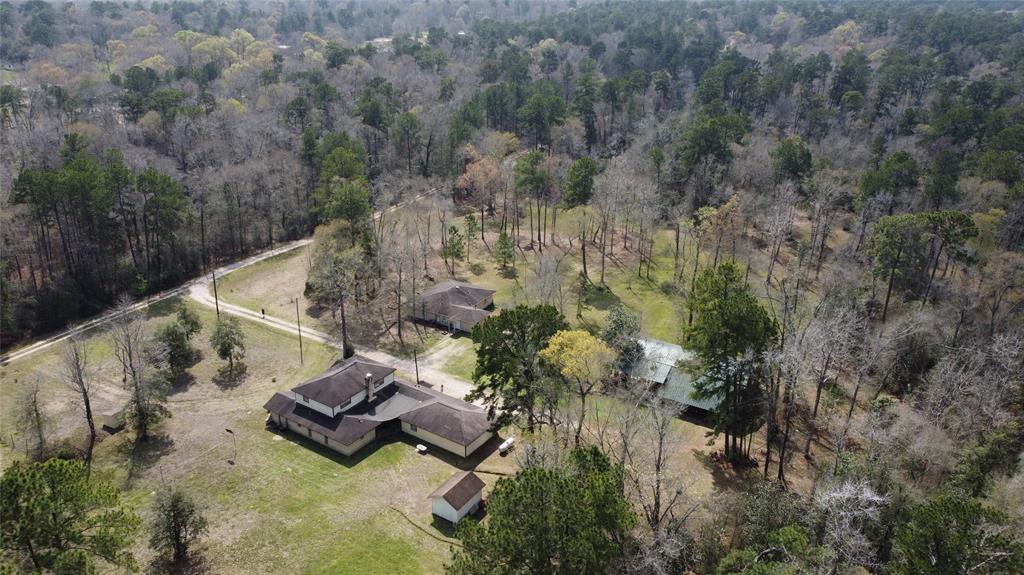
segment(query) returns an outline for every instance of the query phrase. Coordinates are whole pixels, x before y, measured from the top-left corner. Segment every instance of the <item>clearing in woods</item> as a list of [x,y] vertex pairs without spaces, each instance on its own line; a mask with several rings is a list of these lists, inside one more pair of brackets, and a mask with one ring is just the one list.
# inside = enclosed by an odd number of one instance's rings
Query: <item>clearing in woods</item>
[[[201,317],[204,330],[193,339],[203,358],[188,370],[193,379],[173,388],[167,403],[173,416],[161,424],[149,442],[136,450],[130,430],[106,437],[96,447],[96,471],[124,490],[126,501],[146,518],[153,494],[164,484],[178,484],[193,492],[206,508],[211,530],[202,543],[207,572],[220,574],[275,573],[438,573],[449,554],[449,528],[433,524],[427,495],[463,463],[432,450],[427,456],[416,455],[414,446],[400,438],[370,447],[349,459],[290,434],[279,435],[265,429],[262,405],[274,391],[290,388],[327,367],[336,358],[337,350],[307,341],[304,365],[299,364],[297,342],[294,336],[244,320],[247,348],[245,377],[235,380],[218,376],[223,363],[210,348],[207,341],[216,317],[213,311],[190,303]],[[23,457],[24,441],[15,411],[26,385],[40,383],[50,441],[85,438],[85,424],[59,379],[61,345],[0,369],[0,432],[3,436],[2,461]],[[86,332],[96,412],[119,408],[126,396],[105,329]],[[146,321],[150,330],[172,319],[179,299],[150,308]],[[152,557],[143,528],[134,543],[136,556],[144,563]],[[238,443],[236,461],[231,438],[224,428],[233,430]],[[490,485],[496,476],[483,474]]]
[[[514,470],[514,461],[489,453],[484,461],[460,462],[434,450],[426,457],[416,455],[412,444],[400,438],[372,446],[354,458],[346,458],[290,434],[280,435],[265,430],[262,405],[275,390],[288,389],[327,367],[337,356],[337,349],[306,341],[304,365],[299,364],[296,336],[243,320],[247,337],[246,376],[235,381],[220,375],[221,363],[206,342],[216,317],[213,310],[191,303],[204,322],[204,331],[194,340],[203,358],[189,370],[191,379],[172,390],[168,404],[174,416],[162,424],[151,442],[134,450],[130,431],[103,439],[96,450],[97,471],[125,489],[128,502],[145,514],[155,490],[167,483],[181,484],[193,491],[207,508],[212,533],[202,545],[210,573],[249,573],[256,566],[264,573],[438,573],[449,554],[451,530],[433,522],[426,496],[458,467],[476,466],[507,473]],[[610,308],[620,303],[640,313],[645,335],[678,342],[685,319],[677,286],[672,286],[674,238],[670,229],[657,232],[651,278],[638,277],[635,252],[622,250],[622,239],[607,262],[605,288],[588,287],[580,303],[575,281],[582,266],[576,250],[565,257],[568,233],[561,229],[543,253],[558,261],[563,289],[549,299],[575,325],[596,331]],[[17,421],[18,406],[27,386],[38,383],[44,398],[48,440],[82,439],[85,428],[68,392],[60,383],[60,345],[32,357],[0,368],[0,453],[7,462],[24,454],[24,435]],[[310,245],[229,273],[218,280],[218,295],[225,301],[293,323],[297,297],[303,324],[319,329],[330,328],[330,318],[317,317],[302,295],[308,270]],[[498,308],[541,302],[537,270],[540,253],[531,248],[516,250],[516,274],[498,271],[486,248],[497,240],[496,232],[489,228],[486,245],[477,241],[470,256],[473,265],[460,265],[458,278],[495,289]],[[675,422],[679,438],[672,467],[687,477],[687,494],[697,500],[719,489],[737,487],[738,476],[712,460],[720,441],[709,442],[702,422],[686,418]],[[104,327],[86,332],[94,383],[94,404],[97,414],[120,407],[127,395]],[[471,379],[476,352],[469,337],[441,337],[433,330],[424,330],[431,349],[423,351],[420,360],[463,379]],[[145,312],[151,330],[172,319],[179,298],[153,306]],[[141,531],[135,546],[140,559],[152,557]],[[599,255],[590,253],[590,281],[598,283]],[[789,474],[798,481],[811,474],[802,463]],[[439,257],[430,263],[436,278],[445,277]],[[763,254],[754,254],[752,279],[757,278]],[[602,410],[611,399],[594,398],[591,409]],[[236,462],[231,437],[224,428],[233,429],[239,446]],[[481,476],[492,486],[497,476],[485,473]],[[754,453],[763,449],[760,436],[755,438]]]

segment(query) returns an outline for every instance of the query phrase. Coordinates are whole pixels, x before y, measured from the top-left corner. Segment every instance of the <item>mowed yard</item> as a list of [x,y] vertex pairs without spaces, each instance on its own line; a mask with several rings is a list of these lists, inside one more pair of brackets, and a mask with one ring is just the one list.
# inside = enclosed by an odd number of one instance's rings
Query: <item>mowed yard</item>
[[325,331],[330,327],[330,312],[325,312],[326,317],[322,318],[311,308],[311,304],[303,295],[314,245],[309,244],[234,271],[218,279],[218,297],[227,302],[258,312],[262,310],[269,316],[295,323],[297,308],[303,325]]
[[[146,518],[154,492],[166,483],[188,487],[205,507],[211,528],[201,548],[208,573],[228,574],[269,573],[439,573],[450,554],[446,528],[433,524],[427,495],[456,470],[454,457],[415,454],[414,446],[400,439],[370,446],[356,457],[346,458],[290,434],[280,435],[265,429],[262,405],[274,391],[288,389],[324,369],[337,357],[336,349],[306,342],[303,365],[299,364],[296,337],[250,322],[242,322],[247,337],[246,376],[239,382],[217,376],[223,365],[206,343],[215,318],[212,310],[195,306],[205,326],[195,341],[204,358],[189,370],[194,380],[172,391],[167,403],[174,416],[162,423],[150,442],[135,450],[130,430],[103,439],[96,451],[96,472],[124,490],[126,501]],[[2,457],[4,467],[25,452],[15,412],[25,386],[38,380],[44,400],[50,439],[85,436],[81,415],[74,410],[70,393],[60,383],[59,349],[53,348],[0,368],[0,433],[4,438]],[[104,330],[92,330],[87,340],[92,371],[97,412],[121,406],[126,395],[121,386],[121,373]],[[151,330],[172,319],[176,301],[152,308],[146,321]],[[152,558],[144,529],[140,531],[134,548],[143,566]],[[231,428],[237,441],[237,458],[228,432]],[[490,483],[495,476],[482,476]]]
[[[591,289],[585,298],[582,321],[576,318],[576,297],[574,293],[565,296],[563,312],[571,325],[593,330],[599,330],[609,309],[620,303],[640,314],[643,333],[677,343],[686,320],[682,307],[682,296],[664,291],[660,284],[672,278],[674,239],[671,230],[662,230],[657,237],[652,279],[637,278],[634,252],[623,252],[619,238],[614,255],[607,260],[606,290]],[[287,304],[289,294],[299,292],[306,278],[308,257],[305,253],[309,246],[259,263],[229,275],[221,282],[221,298],[245,307],[295,321],[294,303]],[[538,303],[531,283],[536,281],[534,266],[538,253],[531,249],[517,250],[516,274],[502,273],[495,264],[485,244],[478,240],[473,243],[468,262],[459,263],[456,278],[495,289],[495,307],[499,309],[516,305]],[[721,447],[721,440],[708,446],[707,427],[698,421],[679,419],[674,423],[679,449],[672,455],[675,472],[685,476],[689,492],[695,497],[705,497],[721,487],[734,484],[736,474],[724,470],[711,461],[710,454]],[[431,348],[421,352],[420,362],[471,382],[476,360],[476,350],[467,334],[455,337],[444,336]],[[572,278],[582,268],[578,253],[573,252],[561,263],[566,278]],[[555,245],[549,246],[545,252],[560,257],[569,230],[560,230]],[[591,253],[588,267],[592,280],[597,283],[599,276],[599,257]],[[448,276],[438,256],[431,264],[432,275],[439,280]],[[487,232],[487,243],[492,247],[497,237],[493,229]],[[303,322],[314,320],[303,316]]]

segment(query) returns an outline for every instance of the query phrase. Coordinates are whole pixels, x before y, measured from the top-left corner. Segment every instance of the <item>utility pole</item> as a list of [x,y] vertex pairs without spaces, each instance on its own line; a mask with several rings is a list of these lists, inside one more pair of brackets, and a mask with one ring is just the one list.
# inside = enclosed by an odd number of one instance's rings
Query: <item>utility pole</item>
[[418,360],[417,353],[415,348],[415,346],[413,350],[416,381],[415,383],[419,386],[420,380],[418,368]]
[[295,299],[296,315],[298,330],[299,343],[300,359],[300,366],[304,363],[302,342],[301,325],[299,310],[299,304],[297,296]]
[[226,428],[225,429],[226,432],[231,435],[233,444],[233,458],[228,462],[234,465],[237,460],[237,446],[236,437],[232,429]]
[[216,313],[218,318],[220,317],[219,306],[219,301],[217,291],[217,284],[216,279],[215,270],[211,271],[212,276],[212,280],[214,292]]

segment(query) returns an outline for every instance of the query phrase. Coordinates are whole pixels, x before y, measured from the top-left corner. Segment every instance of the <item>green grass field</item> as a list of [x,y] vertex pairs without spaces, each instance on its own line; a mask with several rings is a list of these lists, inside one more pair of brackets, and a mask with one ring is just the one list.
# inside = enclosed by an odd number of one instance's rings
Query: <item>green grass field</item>
[[247,267],[236,270],[218,279],[218,296],[224,301],[256,311],[265,310],[266,314],[281,319],[292,322],[296,322],[296,309],[295,300],[298,299],[302,324],[315,328],[326,328],[330,319],[329,314],[322,320],[303,295],[308,274],[308,259],[311,253],[312,246],[305,246],[267,259]]
[[[634,252],[623,252],[620,242],[606,261],[605,286],[600,286],[600,253],[595,249],[588,250],[588,272],[591,283],[585,294],[581,320],[576,319],[577,293],[575,278],[582,268],[582,260],[576,247],[560,264],[564,279],[561,310],[571,324],[598,330],[609,310],[616,305],[623,305],[639,314],[643,333],[651,337],[678,342],[681,335],[682,296],[662,291],[661,284],[673,278],[673,236],[670,230],[662,230],[657,234],[654,263],[650,279],[638,276]],[[473,267],[462,265],[458,277],[497,290],[494,299],[496,308],[510,307],[520,304],[532,305],[540,302],[532,287],[536,281],[535,265],[540,254],[533,250],[517,250],[515,273],[502,272],[498,269],[485,246],[478,241],[470,259],[478,264]],[[568,243],[566,236],[558,236],[555,245],[549,245],[545,252],[559,259]],[[488,239],[488,243],[493,246],[497,236]]]
[[453,345],[456,348],[442,365],[441,369],[446,372],[468,381],[472,381],[472,377],[476,364],[476,351],[471,339],[465,336],[454,340]]
[[[240,381],[226,381],[217,375],[223,365],[206,343],[215,319],[214,311],[196,306],[205,328],[194,340],[204,358],[189,370],[195,380],[173,390],[167,401],[173,417],[160,424],[151,441],[136,449],[130,430],[103,439],[96,448],[96,472],[124,490],[125,500],[145,518],[154,493],[165,483],[189,488],[205,508],[211,526],[201,548],[208,573],[308,573],[312,574],[439,573],[449,554],[448,531],[433,525],[428,494],[456,470],[451,458],[417,455],[413,445],[401,440],[372,446],[350,459],[290,434],[279,435],[265,429],[263,403],[277,390],[288,389],[327,367],[338,356],[334,348],[306,342],[303,365],[299,364],[296,337],[250,322],[242,322],[247,337],[246,376]],[[53,348],[0,369],[0,397],[3,411],[0,422],[5,444],[0,453],[5,464],[24,455],[19,446],[20,428],[14,417],[18,398],[27,382],[41,382],[50,437],[84,438],[85,425],[59,380],[59,349]],[[107,333],[97,328],[87,334],[97,412],[122,405],[125,396]],[[177,300],[151,308],[147,322],[149,330],[172,319]],[[133,548],[144,566],[152,557],[143,528]],[[227,428],[235,432],[237,457]]]

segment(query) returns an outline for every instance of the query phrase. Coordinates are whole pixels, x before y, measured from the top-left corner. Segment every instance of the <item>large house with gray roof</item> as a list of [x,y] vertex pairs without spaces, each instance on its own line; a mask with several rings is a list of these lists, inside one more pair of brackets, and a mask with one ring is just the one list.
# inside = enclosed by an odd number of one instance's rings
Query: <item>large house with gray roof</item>
[[451,331],[470,332],[475,325],[489,316],[493,301],[494,290],[455,280],[444,280],[424,290],[415,297],[412,308],[412,315],[415,319],[440,325]]
[[397,379],[393,368],[357,355],[337,363],[325,372],[287,392],[276,393],[264,406],[276,426],[305,436],[347,456],[352,455],[375,439],[400,431],[462,457],[468,457],[494,435],[485,409],[428,388]]

